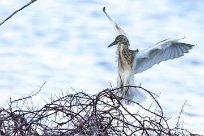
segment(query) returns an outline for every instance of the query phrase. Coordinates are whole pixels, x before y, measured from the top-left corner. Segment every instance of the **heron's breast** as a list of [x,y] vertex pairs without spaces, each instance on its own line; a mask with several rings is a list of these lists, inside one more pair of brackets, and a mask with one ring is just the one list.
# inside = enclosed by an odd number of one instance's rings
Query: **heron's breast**
[[133,68],[134,63],[133,59],[134,61],[134,56],[132,56],[128,54],[122,50],[123,51],[119,51],[118,56],[118,63],[119,71],[123,72],[127,72],[125,73],[130,72],[131,72]]

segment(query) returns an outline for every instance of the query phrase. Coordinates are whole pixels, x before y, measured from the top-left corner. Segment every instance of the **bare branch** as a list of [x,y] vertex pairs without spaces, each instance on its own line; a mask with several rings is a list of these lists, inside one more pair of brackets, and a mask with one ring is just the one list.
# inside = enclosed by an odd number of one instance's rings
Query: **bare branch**
[[[147,90],[140,86],[130,86],[132,87],[136,87],[148,92],[153,99],[151,105],[143,105],[138,103],[134,103],[134,107],[135,111],[131,111],[127,106],[122,104],[122,98],[118,97],[116,94],[119,88],[111,89],[106,89],[102,91],[95,95],[90,95],[83,92],[79,92],[74,94],[70,94],[64,95],[63,93],[58,96],[54,101],[53,97],[48,104],[47,102],[43,107],[39,108],[35,106],[29,106],[29,101],[32,105],[34,103],[30,102],[32,97],[36,97],[37,94],[33,94],[33,93],[26,97],[21,98],[10,102],[9,108],[0,108],[0,135],[128,135],[143,135],[147,136],[156,135],[171,135],[175,134],[182,135],[188,135],[192,134],[187,130],[178,126],[175,128],[170,128],[168,124],[168,119],[164,116],[162,108],[159,103],[156,95]],[[183,106],[179,116],[180,116],[183,110],[184,106]],[[38,92],[41,90],[45,83],[44,83]],[[179,125],[180,118],[179,118],[177,124]],[[155,110],[155,107],[159,107],[159,109]]]
[[12,17],[17,13],[19,12],[33,3],[37,1],[38,0],[31,0],[30,2],[20,8],[15,11],[4,20],[0,23],[0,26],[10,19]]

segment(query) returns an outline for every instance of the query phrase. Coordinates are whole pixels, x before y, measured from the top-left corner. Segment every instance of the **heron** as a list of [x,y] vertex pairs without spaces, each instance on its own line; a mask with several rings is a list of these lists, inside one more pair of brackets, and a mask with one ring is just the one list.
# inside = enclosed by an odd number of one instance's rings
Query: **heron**
[[178,41],[184,38],[176,39],[166,39],[149,48],[139,51],[139,49],[135,50],[130,50],[129,48],[130,44],[128,39],[123,29],[116,23],[115,23],[105,10],[104,6],[103,11],[110,22],[111,22],[115,29],[118,34],[118,35],[115,39],[108,47],[115,46],[113,45],[118,45],[117,48],[118,73],[117,84],[117,86],[119,89],[117,94],[124,100],[126,104],[129,104],[133,102],[141,103],[141,102],[145,101],[146,97],[142,92],[135,87],[134,79],[134,75],[145,71],[150,68],[156,64],[159,64],[160,62],[178,58],[189,52],[189,51],[194,45],[180,42]]

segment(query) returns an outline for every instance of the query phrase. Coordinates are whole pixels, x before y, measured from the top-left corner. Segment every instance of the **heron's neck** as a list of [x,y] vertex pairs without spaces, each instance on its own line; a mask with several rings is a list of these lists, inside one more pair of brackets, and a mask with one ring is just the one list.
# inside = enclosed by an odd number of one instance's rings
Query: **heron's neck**
[[123,44],[120,44],[118,47],[118,62],[119,72],[122,71],[131,71],[133,66],[135,55],[135,51],[133,51],[129,49],[128,50],[128,46]]

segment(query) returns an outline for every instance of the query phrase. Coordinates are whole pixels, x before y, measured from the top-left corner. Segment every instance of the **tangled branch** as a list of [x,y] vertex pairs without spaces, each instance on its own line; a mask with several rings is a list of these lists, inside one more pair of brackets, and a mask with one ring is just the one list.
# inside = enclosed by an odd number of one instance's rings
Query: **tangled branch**
[[178,134],[186,135],[190,135],[190,132],[177,126],[173,129],[169,127],[167,119],[164,115],[162,108],[157,100],[155,95],[149,91],[145,89],[140,86],[131,86],[133,87],[137,87],[149,93],[153,101],[152,106],[145,106],[138,103],[133,102],[135,111],[130,111],[129,107],[121,103],[121,98],[115,95],[119,88],[113,89],[106,89],[95,95],[91,95],[81,92],[74,94],[68,94],[66,95],[62,94],[56,99],[51,99],[51,101],[43,106],[44,107],[39,108],[34,105],[29,106],[32,98],[37,94],[33,95],[12,101],[10,101],[9,108],[0,108],[0,135],[69,135],[84,135],[88,136],[93,135],[143,135],[147,136],[156,135],[180,135]]

